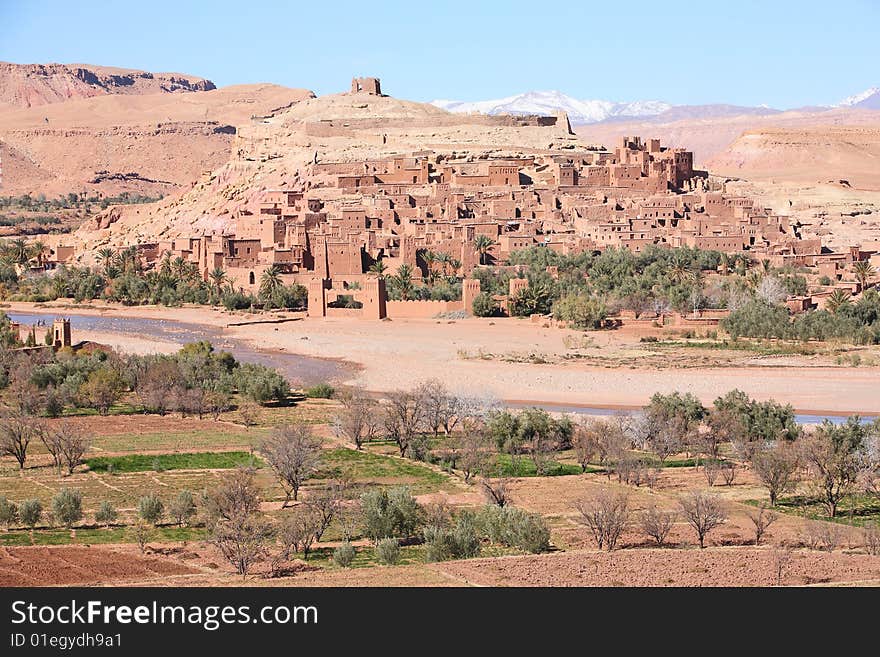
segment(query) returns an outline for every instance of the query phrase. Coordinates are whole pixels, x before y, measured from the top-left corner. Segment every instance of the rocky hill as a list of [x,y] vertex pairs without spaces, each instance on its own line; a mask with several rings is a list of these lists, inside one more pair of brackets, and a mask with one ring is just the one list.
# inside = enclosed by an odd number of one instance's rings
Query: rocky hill
[[0,62],[0,108],[29,108],[76,99],[113,94],[136,95],[162,93],[207,91],[217,88],[210,80],[176,73],[154,73],[145,71],[80,64],[19,64]]
[[217,167],[229,159],[234,137],[242,125],[258,121],[264,116],[313,96],[310,91],[267,84],[259,84],[183,93],[160,92],[140,95],[107,94],[0,112],[0,155],[3,165],[3,180],[0,195],[43,194],[49,197],[81,192],[114,195],[124,191],[154,196],[169,194],[192,184],[203,172]]

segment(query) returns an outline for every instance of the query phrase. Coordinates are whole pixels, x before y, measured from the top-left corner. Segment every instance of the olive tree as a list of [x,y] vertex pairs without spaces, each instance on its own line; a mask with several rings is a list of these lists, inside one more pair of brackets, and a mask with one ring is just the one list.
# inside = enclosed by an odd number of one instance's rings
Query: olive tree
[[62,488],[54,497],[52,501],[52,506],[53,516],[67,528],[70,528],[83,517],[82,506],[82,495],[80,491],[75,489]]

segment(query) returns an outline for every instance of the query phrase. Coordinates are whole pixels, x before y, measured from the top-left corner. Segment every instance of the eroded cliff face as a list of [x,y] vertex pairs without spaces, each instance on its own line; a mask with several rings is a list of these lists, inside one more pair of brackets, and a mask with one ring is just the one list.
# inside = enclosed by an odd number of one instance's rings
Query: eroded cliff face
[[209,91],[216,88],[212,81],[198,77],[174,73],[155,73],[144,71],[75,64],[17,64],[0,62],[0,107],[17,108],[29,108],[76,99],[111,94],[121,94],[136,95],[162,93]]
[[727,148],[709,161],[712,170],[722,174],[755,180],[772,179],[783,181],[811,183],[839,183],[853,188],[880,191],[880,113],[874,113],[874,125],[826,125],[778,127],[747,131],[740,136]]
[[152,196],[167,195],[187,188],[206,171],[212,170],[229,160],[237,133],[245,125],[260,121],[261,117],[314,96],[310,91],[263,84],[184,93],[110,94],[0,112],[0,156],[3,162],[3,180],[0,195],[43,194],[50,198],[71,193],[99,193],[110,196],[125,192]]

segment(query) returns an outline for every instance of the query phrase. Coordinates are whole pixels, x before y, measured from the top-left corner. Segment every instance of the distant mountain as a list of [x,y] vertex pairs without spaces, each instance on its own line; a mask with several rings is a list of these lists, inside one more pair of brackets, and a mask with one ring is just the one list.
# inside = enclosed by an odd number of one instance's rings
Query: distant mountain
[[840,102],[837,107],[850,107],[860,109],[880,109],[880,87],[873,87],[860,93],[849,97]]
[[[616,102],[604,100],[579,100],[558,91],[533,91],[495,100],[476,101],[434,100],[431,104],[451,112],[476,112],[488,114],[550,114],[556,111],[566,111],[573,126],[605,122],[622,122],[637,119],[648,122],[664,123],[682,120],[698,120],[737,116],[771,116],[784,111],[764,106],[753,107],[727,104],[675,105],[666,102],[653,100],[629,102]],[[880,109],[880,87],[874,87],[847,98],[833,106],[807,106],[796,109],[801,112],[820,112],[835,108]]]
[[431,104],[451,112],[462,113],[477,112],[487,114],[551,114],[557,111],[566,111],[572,124],[584,124],[600,122],[614,117],[633,118],[641,118],[658,115],[672,108],[670,104],[660,101],[652,100],[623,103],[601,100],[579,100],[558,91],[532,91],[501,99],[471,102],[450,100],[434,100]]
[[155,73],[137,70],[80,64],[20,64],[0,62],[0,106],[24,108],[46,105],[76,99],[113,94],[136,95],[159,93],[206,91],[216,89],[211,81],[193,76],[174,73]]

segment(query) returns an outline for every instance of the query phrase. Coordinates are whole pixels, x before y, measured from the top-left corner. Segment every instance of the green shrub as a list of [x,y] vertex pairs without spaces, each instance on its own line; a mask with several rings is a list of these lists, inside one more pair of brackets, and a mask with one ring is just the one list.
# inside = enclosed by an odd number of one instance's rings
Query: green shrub
[[431,562],[475,557],[479,554],[481,545],[474,514],[465,510],[456,518],[454,526],[450,528],[433,526],[424,528],[424,537],[427,548],[426,559]]
[[0,496],[0,525],[8,526],[16,522],[18,518],[18,507],[4,496]]
[[493,505],[487,505],[480,513],[475,522],[491,542],[505,546],[514,547],[529,553],[539,553],[549,550],[550,532],[542,516],[511,506],[500,507]]
[[164,514],[165,509],[162,501],[155,493],[151,493],[140,498],[138,504],[138,511],[140,518],[147,522],[154,524],[158,524]]
[[181,490],[169,506],[169,514],[175,520],[178,525],[188,524],[196,514],[197,511],[193,495],[189,490]]
[[321,383],[306,389],[305,392],[306,397],[311,398],[329,399],[332,398],[335,392],[335,388],[329,384],[325,383]]
[[22,502],[19,508],[19,513],[22,524],[31,529],[39,522],[42,516],[43,509],[42,504],[39,499],[30,499]]
[[376,550],[376,555],[377,559],[381,564],[388,565],[394,565],[398,563],[400,558],[400,547],[397,539],[389,538],[384,538],[377,543]]
[[333,553],[333,560],[335,564],[341,567],[349,567],[353,563],[356,554],[354,548],[350,542],[346,541],[336,548]]
[[65,527],[69,528],[83,518],[82,505],[82,495],[79,490],[73,489],[62,488],[55,496],[52,501],[52,509],[55,519]]
[[366,491],[361,497],[363,521],[364,525],[364,535],[377,543],[382,539],[392,537],[408,538],[415,535],[422,521],[423,515],[423,510],[411,493],[408,487],[402,486],[389,489],[374,489]]
[[474,298],[472,306],[472,312],[475,317],[490,317],[498,315],[498,309],[491,295],[487,292],[482,292]]
[[608,313],[604,304],[599,300],[584,294],[569,294],[557,300],[553,307],[553,314],[555,319],[569,322],[572,328],[584,330],[601,328]]
[[112,504],[108,501],[102,501],[95,514],[95,520],[97,524],[110,525],[115,521],[118,515],[116,510]]

